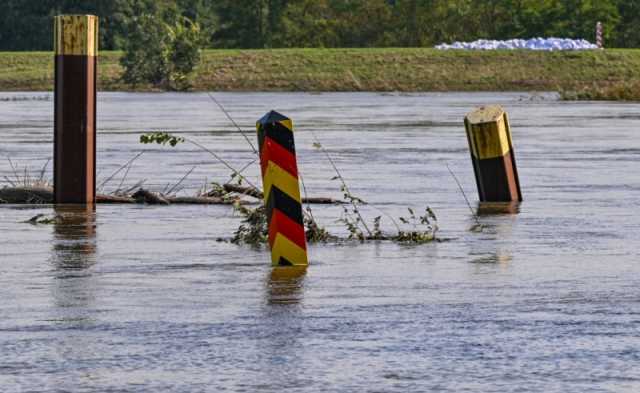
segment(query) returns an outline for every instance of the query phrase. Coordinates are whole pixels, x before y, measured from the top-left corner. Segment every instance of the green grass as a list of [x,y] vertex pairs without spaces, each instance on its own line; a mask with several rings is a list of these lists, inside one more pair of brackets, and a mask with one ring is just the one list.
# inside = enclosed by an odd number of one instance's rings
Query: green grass
[[[529,91],[560,91],[567,97],[586,99],[640,99],[640,50],[617,50],[569,52],[491,51],[438,51],[433,49],[376,48],[372,49],[290,49],[268,50],[206,50],[203,54],[203,61],[194,79],[193,90],[232,91]],[[53,83],[53,54],[46,52],[0,52],[0,91],[34,91],[51,90]],[[134,89],[121,83],[119,79],[122,70],[118,62],[121,52],[102,52],[99,62],[99,90],[154,90],[149,86],[140,86]]]

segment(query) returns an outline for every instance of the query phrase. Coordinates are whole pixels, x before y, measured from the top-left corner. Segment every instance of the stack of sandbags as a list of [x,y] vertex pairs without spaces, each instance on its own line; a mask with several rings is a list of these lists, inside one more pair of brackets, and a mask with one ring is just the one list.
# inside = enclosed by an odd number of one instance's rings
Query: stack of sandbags
[[436,49],[445,50],[459,49],[464,50],[530,50],[553,51],[582,50],[589,50],[598,49],[598,47],[586,40],[582,39],[552,38],[535,38],[527,40],[522,39],[500,40],[479,40],[472,42],[455,42],[452,44],[442,44],[435,47]]

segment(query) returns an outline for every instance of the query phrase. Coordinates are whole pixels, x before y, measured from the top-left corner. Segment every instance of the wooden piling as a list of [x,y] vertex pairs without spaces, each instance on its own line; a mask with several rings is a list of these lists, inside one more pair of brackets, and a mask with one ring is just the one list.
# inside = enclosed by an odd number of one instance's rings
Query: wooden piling
[[98,17],[91,15],[64,15],[55,17],[54,36],[55,66],[54,152],[54,203],[68,203],[91,204],[95,203],[96,141],[96,87],[98,36]]
[[271,250],[273,266],[304,266],[308,265],[307,251],[297,167],[292,120],[272,110],[258,121],[256,125],[259,145],[264,194],[264,202],[268,221],[269,233],[268,239]]
[[499,106],[485,106],[467,115],[465,119],[466,130],[471,153],[471,157],[476,179],[480,202],[521,202],[522,198],[516,164],[510,128],[507,113]]

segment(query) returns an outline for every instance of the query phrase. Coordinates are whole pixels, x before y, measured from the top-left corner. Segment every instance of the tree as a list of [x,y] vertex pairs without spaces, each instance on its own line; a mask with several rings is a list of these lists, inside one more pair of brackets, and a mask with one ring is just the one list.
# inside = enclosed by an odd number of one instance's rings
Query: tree
[[173,26],[181,15],[199,26],[204,45],[211,47],[241,48],[312,47],[431,46],[438,43],[459,40],[525,38],[548,36],[594,39],[595,23],[600,21],[604,24],[607,46],[640,47],[640,0],[323,0],[0,0],[0,50],[51,50],[53,16],[62,13],[91,13],[100,16],[100,48],[105,49],[119,49],[124,47],[130,36],[129,19],[148,14]]
[[640,47],[640,29],[637,28],[640,26],[640,0],[620,0],[618,4],[618,12],[620,16],[619,23],[613,26],[605,25],[605,31],[611,33],[615,45],[619,47],[631,47],[636,48]]
[[115,3],[111,1],[97,0],[41,0],[35,1],[13,0],[1,0],[0,5],[0,50],[52,50],[53,17],[62,14],[94,14],[100,18],[100,48],[107,49],[114,49],[114,39],[117,29],[114,25],[112,17],[115,11]]
[[[561,36],[573,38],[583,38],[593,41],[595,37],[595,28],[598,21],[602,22],[606,26],[615,26],[618,22],[619,18],[617,6],[613,1],[601,0],[553,0],[550,5],[545,11],[545,19],[549,21],[546,31],[548,35]],[[614,29],[608,28],[605,32],[605,37],[609,37],[609,33]]]
[[219,27],[213,38],[216,46],[242,48],[263,48],[266,42],[265,37],[264,24],[266,0],[221,0],[216,2],[214,8],[218,16]]
[[131,8],[124,9],[124,13],[120,17],[124,24],[127,39],[121,41],[125,54],[121,59],[121,63],[124,68],[123,80],[132,85],[148,83],[169,90],[184,90],[190,87],[190,78],[198,64],[200,60],[201,30],[198,24],[179,14],[178,9],[168,4],[150,0],[139,0],[134,3],[128,2]]
[[283,15],[282,22],[282,33],[284,37],[280,44],[285,47],[334,47],[340,45],[340,39],[337,28],[339,22],[335,16],[328,0],[297,0],[290,3]]

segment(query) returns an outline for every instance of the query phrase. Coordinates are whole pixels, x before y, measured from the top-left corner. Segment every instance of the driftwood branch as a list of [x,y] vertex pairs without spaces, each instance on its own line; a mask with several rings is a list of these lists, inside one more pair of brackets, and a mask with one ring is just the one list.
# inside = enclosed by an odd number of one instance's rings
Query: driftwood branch
[[96,203],[105,204],[133,204],[138,202],[134,198],[126,196],[108,195],[96,195]]
[[152,204],[164,205],[168,205],[171,203],[160,194],[151,192],[147,190],[141,188],[135,193],[131,196],[139,203]]
[[[106,195],[100,194],[96,196],[96,203],[101,204],[157,204],[161,205],[180,204],[205,205],[230,205],[236,202],[244,203],[244,201],[237,199],[226,199],[215,197],[201,196],[203,197],[168,197],[144,189],[140,189],[131,196],[115,195]],[[7,187],[5,188],[0,188],[0,203],[13,204],[48,204],[53,203],[53,189],[49,188],[25,187]]]
[[226,201],[222,198],[212,197],[172,197],[166,199],[172,204],[192,204],[211,205],[232,204],[234,201]]
[[302,203],[307,204],[344,204],[345,202],[337,200],[332,198],[324,197],[308,197],[306,198],[302,198]]
[[[126,194],[112,195],[100,194],[96,195],[96,204],[148,204],[159,205],[182,204],[207,205],[230,205],[236,202],[245,203],[238,197],[233,198],[225,197],[211,193],[195,197],[171,197],[158,193],[152,192],[140,187],[136,192],[130,195]],[[15,204],[46,204],[53,203],[53,189],[42,187],[7,187],[0,189],[0,203]],[[263,192],[255,188],[230,184],[226,184],[222,187],[227,194],[235,193],[241,196],[245,195],[259,200],[263,200]],[[303,203],[312,204],[342,204],[343,202],[331,198],[317,197],[303,198]]]
[[230,184],[224,184],[223,187],[226,193],[236,193],[253,197],[257,199],[263,199],[263,195],[262,191],[252,187],[246,187],[238,185]]
[[[255,188],[231,184],[224,184],[223,189],[228,193],[235,193],[250,196],[257,199],[263,199],[263,192]],[[322,197],[310,197],[308,198],[302,198],[302,202],[308,204],[341,204],[345,202],[343,202],[332,198]]]

